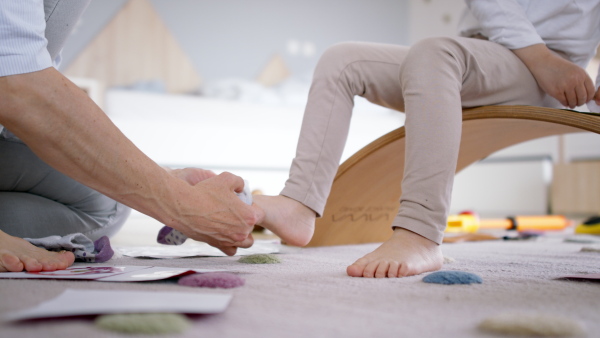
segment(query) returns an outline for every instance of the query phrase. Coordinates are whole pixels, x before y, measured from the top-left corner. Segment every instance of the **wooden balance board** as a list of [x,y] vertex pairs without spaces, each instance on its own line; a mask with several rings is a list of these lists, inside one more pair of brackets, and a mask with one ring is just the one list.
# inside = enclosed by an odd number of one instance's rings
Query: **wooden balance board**
[[[322,218],[317,219],[315,233],[308,246],[321,246],[381,242],[387,240],[392,233],[391,222],[398,211],[405,156],[405,128],[401,127],[379,138],[357,152],[340,166],[333,183],[331,192]],[[567,110],[527,106],[485,106],[464,110],[463,116],[462,136],[457,167],[457,172],[501,149],[526,141],[548,136],[582,132],[592,132],[600,134],[600,115],[588,114]]]

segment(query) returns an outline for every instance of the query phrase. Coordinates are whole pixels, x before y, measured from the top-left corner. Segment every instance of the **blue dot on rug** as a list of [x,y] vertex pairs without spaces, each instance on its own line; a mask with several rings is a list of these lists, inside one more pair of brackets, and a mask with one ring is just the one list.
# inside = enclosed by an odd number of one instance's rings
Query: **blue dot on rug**
[[459,271],[439,271],[430,274],[424,277],[423,281],[427,283],[446,284],[446,285],[455,284],[471,284],[476,283],[480,284],[483,282],[481,277],[475,274],[467,272]]
[[182,277],[178,281],[179,285],[194,287],[223,288],[233,288],[241,286],[245,283],[244,279],[236,275],[231,273],[221,272],[210,272],[208,273],[200,273],[189,275]]

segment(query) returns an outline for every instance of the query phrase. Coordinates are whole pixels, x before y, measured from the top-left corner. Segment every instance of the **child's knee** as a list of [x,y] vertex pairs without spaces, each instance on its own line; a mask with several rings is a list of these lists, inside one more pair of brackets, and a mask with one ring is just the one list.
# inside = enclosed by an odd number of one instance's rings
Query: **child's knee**
[[403,84],[410,85],[414,80],[432,77],[438,77],[443,72],[455,74],[459,74],[462,67],[459,63],[464,59],[464,49],[456,39],[449,37],[435,37],[422,40],[411,46],[400,70],[403,78]]
[[343,70],[350,64],[359,60],[361,52],[366,48],[365,43],[357,42],[341,42],[333,45],[326,49],[320,58],[317,66],[315,70],[315,75],[322,74],[339,74],[339,72]]

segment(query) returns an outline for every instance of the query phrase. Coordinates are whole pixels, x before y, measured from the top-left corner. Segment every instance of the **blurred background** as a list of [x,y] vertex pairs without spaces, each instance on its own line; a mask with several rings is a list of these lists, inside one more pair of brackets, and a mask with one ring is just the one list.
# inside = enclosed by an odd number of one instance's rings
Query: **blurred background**
[[[408,45],[428,36],[454,35],[464,4],[462,0],[254,0],[177,0],[93,0],[63,51],[60,70],[87,92],[125,134],[143,151],[160,165],[175,167],[196,166],[220,172],[229,171],[244,177],[253,189],[268,194],[278,194],[284,184],[295,149],[313,70],[321,54],[332,44],[345,41],[364,41]],[[583,216],[600,213],[600,135],[582,133],[534,140],[499,152],[458,174],[453,195],[452,213],[471,209],[486,217],[555,213]],[[378,137],[403,125],[404,115],[357,98],[350,135],[343,160]],[[598,66],[597,58],[588,69],[594,79]]]

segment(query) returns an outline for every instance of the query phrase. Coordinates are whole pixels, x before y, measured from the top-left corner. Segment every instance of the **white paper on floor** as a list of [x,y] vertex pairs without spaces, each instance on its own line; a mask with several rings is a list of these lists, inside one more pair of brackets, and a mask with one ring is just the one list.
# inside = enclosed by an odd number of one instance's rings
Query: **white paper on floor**
[[[224,257],[228,256],[218,249],[211,246],[205,243],[197,242],[192,242],[177,246],[168,245],[154,246],[124,247],[115,247],[116,250],[125,256],[143,258],[148,258],[167,259],[202,256],[215,257]],[[238,248],[237,252],[235,256],[242,256],[256,254],[264,254],[279,253],[281,245],[279,240],[256,240],[251,248]]]
[[93,315],[120,313],[175,313],[198,314],[214,314],[224,312],[232,298],[231,294],[218,293],[201,294],[203,293],[177,292],[135,291],[109,290],[83,290],[67,289],[55,298],[42,303],[33,308],[9,314],[2,317],[3,320],[9,321],[39,318],[50,318],[70,316]]

